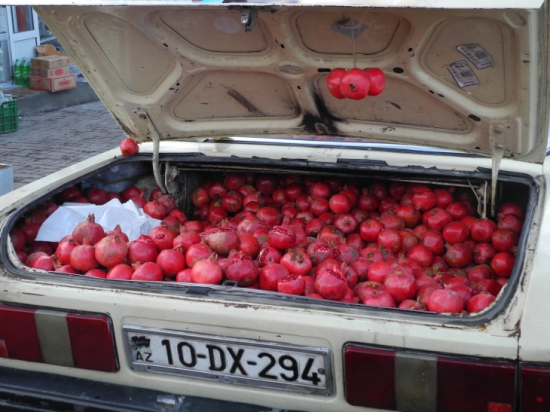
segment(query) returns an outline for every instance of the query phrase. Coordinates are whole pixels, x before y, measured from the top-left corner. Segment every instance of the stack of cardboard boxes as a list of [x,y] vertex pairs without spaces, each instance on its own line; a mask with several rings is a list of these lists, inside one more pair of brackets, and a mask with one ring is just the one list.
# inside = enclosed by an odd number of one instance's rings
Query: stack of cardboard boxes
[[76,76],[70,73],[70,59],[68,56],[49,55],[31,59],[31,68],[29,80],[29,89],[53,92],[75,88],[76,86]]

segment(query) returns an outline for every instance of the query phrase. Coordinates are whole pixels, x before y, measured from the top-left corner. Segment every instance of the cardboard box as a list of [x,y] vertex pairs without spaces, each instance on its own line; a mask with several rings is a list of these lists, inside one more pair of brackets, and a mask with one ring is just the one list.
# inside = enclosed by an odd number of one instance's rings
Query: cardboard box
[[65,66],[56,68],[52,69],[31,68],[30,72],[30,76],[37,77],[48,78],[52,78],[65,76],[71,74],[70,66]]
[[39,90],[51,92],[55,92],[69,89],[76,88],[76,75],[68,75],[60,77],[52,78],[46,78],[30,76],[29,79],[29,88],[35,90]]
[[40,56],[56,55],[59,56],[67,56],[67,53],[58,51],[53,45],[49,44],[44,44],[46,45],[42,45],[36,46],[37,55]]
[[65,56],[61,56],[49,55],[51,56],[46,56],[34,58],[31,59],[31,68],[39,68],[52,69],[65,66],[69,66],[71,62],[69,57]]

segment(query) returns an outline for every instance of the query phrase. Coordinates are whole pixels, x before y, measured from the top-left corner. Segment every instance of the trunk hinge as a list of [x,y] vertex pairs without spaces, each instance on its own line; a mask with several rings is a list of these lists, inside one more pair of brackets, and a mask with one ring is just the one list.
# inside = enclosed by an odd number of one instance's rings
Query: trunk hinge
[[492,167],[491,190],[491,205],[490,209],[491,217],[495,218],[495,205],[498,179],[498,175],[501,161],[504,155],[506,149],[504,144],[502,143],[503,137],[501,134],[501,130],[495,127],[490,137],[491,148],[492,154]]
[[241,14],[241,22],[244,26],[245,32],[249,32],[252,30],[256,23],[258,19],[258,9],[256,8],[252,8],[246,7],[242,9]]
[[159,135],[150,118],[146,112],[139,112],[138,115],[139,119],[143,121],[146,125],[150,136],[153,142],[153,157],[152,161],[153,165],[153,172],[155,180],[158,186],[164,195],[168,193],[166,188],[160,172],[160,160],[159,162],[160,154],[159,156],[160,148],[160,139]]

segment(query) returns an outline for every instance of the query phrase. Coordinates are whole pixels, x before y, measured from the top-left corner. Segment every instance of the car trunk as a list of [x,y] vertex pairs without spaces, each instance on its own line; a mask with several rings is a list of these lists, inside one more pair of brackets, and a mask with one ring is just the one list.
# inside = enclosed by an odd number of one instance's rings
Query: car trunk
[[[171,149],[160,155],[160,172],[163,184],[189,220],[202,221],[203,227],[211,225],[193,204],[192,193],[215,182],[223,183],[228,174],[239,174],[257,177],[267,176],[276,178],[280,189],[285,177],[300,182],[309,178],[312,182],[335,181],[345,188],[349,184],[373,193],[373,185],[382,185],[387,189],[393,183],[401,183],[408,187],[415,185],[454,192],[461,198],[470,199],[475,209],[473,216],[497,220],[491,216],[491,169],[480,167],[470,170],[445,170],[440,167],[394,166],[382,160],[360,160],[364,152],[371,153],[376,144],[351,150],[337,150],[342,155],[335,162],[313,161],[293,158],[251,157],[233,155],[229,158],[201,152],[188,152]],[[169,283],[157,282],[150,284],[131,284],[114,280],[95,279],[38,274],[16,260],[5,264],[15,273],[27,279],[49,279],[65,283],[76,282],[109,288],[144,287],[150,292],[168,290],[172,293],[183,294],[212,294],[221,299],[260,302],[268,302],[272,304],[324,308],[339,311],[368,311],[374,309],[369,306],[284,295],[278,293],[252,289],[226,279],[222,285],[203,285],[174,282],[175,276],[165,277]],[[8,232],[15,227],[21,227],[33,211],[40,210],[45,201],[52,201],[60,205],[65,204],[61,197],[68,187],[74,186],[83,193],[93,187],[120,194],[131,186],[146,190],[145,199],[158,187],[151,163],[151,155],[142,153],[131,159],[120,158],[94,172],[48,191],[46,195],[29,203],[10,216],[7,226]],[[530,228],[538,200],[536,179],[528,174],[515,172],[502,172],[496,187],[495,201],[497,208],[506,203],[515,203],[526,212],[524,227]],[[524,250],[528,234],[525,230],[520,237],[514,272],[507,285],[502,290],[497,301],[486,314],[473,314],[455,319],[460,323],[471,322],[475,324],[494,317],[514,295],[514,290],[522,273]],[[53,242],[54,248],[62,237],[58,233],[44,237],[39,233],[37,240]],[[414,312],[406,315],[429,317],[437,322],[442,315],[426,312]],[[242,209],[237,212],[228,212],[224,222],[242,214]],[[306,245],[305,249],[316,240],[317,231],[313,231]],[[404,256],[408,252],[400,249],[395,253],[395,257]],[[266,151],[271,148],[258,142],[259,146]],[[455,321],[444,315],[446,323]],[[71,232],[75,223],[71,223],[67,233]],[[338,246],[337,240],[332,240],[332,247]],[[374,212],[385,212],[380,206]],[[316,216],[305,217],[307,222]],[[422,225],[421,220],[412,227]],[[361,281],[368,280],[364,274]],[[235,151],[240,149],[233,143]],[[346,159],[345,154],[354,156]],[[315,151],[323,151],[318,146]],[[55,220],[55,225],[63,224]],[[372,242],[364,242],[364,247]],[[226,253],[218,257],[228,257]],[[436,270],[429,275],[438,274]],[[352,233],[358,233],[358,227]]]
[[[296,296],[241,286],[233,282],[211,285],[172,281],[150,282],[92,278],[87,276],[49,273],[28,268],[18,262],[10,245],[5,243],[4,266],[9,278],[5,284],[28,290],[28,299],[6,295],[6,303],[31,308],[51,307],[52,299],[60,302],[61,307],[83,312],[101,313],[106,309],[112,321],[120,365],[119,373],[101,377],[108,382],[138,386],[181,393],[177,386],[182,378],[193,385],[194,395],[241,401],[241,397],[225,386],[255,386],[256,395],[245,402],[280,406],[301,405],[299,409],[344,410],[351,405],[397,410],[417,410],[418,403],[433,403],[433,386],[441,394],[455,393],[456,387],[449,388],[433,378],[417,381],[416,373],[432,374],[437,363],[438,376],[459,377],[454,369],[455,362],[472,362],[473,367],[489,373],[496,386],[481,397],[512,405],[516,393],[512,378],[517,350],[517,319],[521,316],[522,284],[528,280],[530,253],[526,245],[533,241],[536,230],[539,185],[535,177],[519,170],[512,163],[499,177],[496,196],[497,206],[512,200],[526,211],[526,217],[513,272],[494,303],[481,312],[452,314],[378,307],[355,303]],[[396,159],[415,154],[368,151],[370,160],[360,160],[365,149],[337,150],[342,156],[331,163],[319,160],[334,148],[311,148],[320,157],[315,161],[283,157],[273,145],[269,156],[249,158],[245,154],[251,146],[228,144],[222,157],[210,151],[199,152],[181,142],[160,155],[161,172],[167,187],[190,218],[195,213],[188,196],[206,181],[223,182],[228,172],[280,177],[316,177],[321,181],[338,178],[365,188],[374,183],[388,184],[398,182],[442,188],[455,187],[457,192],[476,193],[483,201],[479,213],[490,213],[491,168],[472,166],[471,161],[488,165],[487,159],[450,157],[438,167],[396,166]],[[242,380],[229,373],[217,372],[204,374],[148,365],[133,345],[143,335],[149,337],[158,336],[156,345],[181,339],[191,342],[197,352],[217,349],[238,337],[248,352],[259,343],[268,345],[265,353],[296,357],[294,345],[312,347],[311,353],[325,353],[325,365],[326,379],[294,385],[266,383],[266,379]],[[143,144],[141,153],[130,159],[122,158],[108,162],[102,169],[56,187],[13,213],[7,223],[4,235],[47,199],[56,199],[68,186],[86,187],[93,183],[107,190],[118,190],[131,184],[149,191],[157,187],[152,170],[152,145]],[[476,411],[480,403],[464,404],[464,392],[460,390],[460,402],[453,396],[446,396],[445,404]],[[379,380],[382,385],[395,385],[396,394],[380,397],[381,388],[373,384]],[[221,384],[213,396],[207,389],[212,381]],[[394,369],[396,373],[382,378],[379,372]],[[167,377],[155,383],[149,376],[157,374]],[[139,177],[128,177],[127,170],[139,170]],[[78,367],[68,374],[76,377],[83,376]],[[361,382],[372,382],[370,391],[365,392]],[[306,368],[305,376],[313,380],[322,375],[311,375]],[[289,394],[289,400],[280,398],[279,392]],[[297,398],[301,391],[309,394],[308,398]],[[199,346],[200,339],[206,339],[206,346]],[[412,365],[419,370],[405,373]],[[403,391],[403,384],[416,389]],[[322,397],[330,399],[330,403],[323,405]],[[180,361],[190,362],[187,353]],[[463,390],[470,393],[475,389],[469,386]],[[125,378],[130,366],[132,378]],[[426,161],[434,155],[422,154]],[[388,356],[396,362],[384,363]],[[245,318],[248,325],[243,329],[241,324]]]

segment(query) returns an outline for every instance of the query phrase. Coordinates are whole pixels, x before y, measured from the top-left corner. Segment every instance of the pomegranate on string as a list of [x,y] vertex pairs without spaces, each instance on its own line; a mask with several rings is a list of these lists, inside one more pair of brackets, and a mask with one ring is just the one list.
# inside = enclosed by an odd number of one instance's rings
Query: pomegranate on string
[[368,96],[377,96],[384,90],[386,81],[384,73],[379,68],[368,68],[363,70],[356,68],[348,70],[338,68],[331,71],[327,78],[327,87],[331,95],[339,99],[343,99],[347,98],[355,100],[361,100]]

